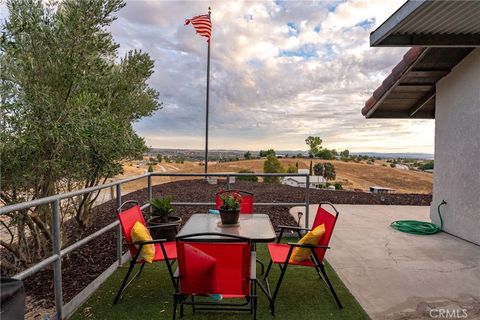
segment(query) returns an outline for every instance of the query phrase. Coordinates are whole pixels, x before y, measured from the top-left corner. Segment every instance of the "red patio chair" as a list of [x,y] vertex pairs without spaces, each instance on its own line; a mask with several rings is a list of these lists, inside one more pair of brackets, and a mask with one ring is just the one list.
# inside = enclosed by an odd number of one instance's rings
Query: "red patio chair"
[[[242,197],[242,201],[240,207],[240,214],[253,214],[254,198],[253,193],[247,191],[237,190],[223,190],[216,193],[215,200],[215,209],[218,211],[223,204],[221,197],[219,196],[226,193],[239,193]],[[260,264],[261,268],[261,273],[263,276],[265,267],[263,261],[256,259],[256,261]]]
[[[264,279],[266,282],[269,293],[270,291],[267,278],[273,263],[278,264],[281,270],[279,278],[273,294],[271,295],[270,306],[273,315],[275,314],[274,303],[277,296],[288,265],[294,265],[298,266],[311,267],[315,269],[319,276],[325,283],[330,290],[339,308],[343,308],[341,303],[325,271],[325,267],[323,262],[326,251],[336,223],[339,213],[335,207],[329,202],[321,202],[317,211],[312,228],[313,229],[322,224],[325,224],[325,233],[317,246],[312,245],[295,243],[290,242],[286,244],[280,243],[285,230],[302,231],[309,231],[310,229],[306,228],[287,226],[278,226],[281,230],[277,242],[273,244],[268,244],[268,248],[271,258]],[[299,262],[290,261],[291,254],[295,247],[307,248],[311,250],[310,260]],[[322,208],[322,203],[330,206],[336,214],[332,214],[328,211]]]
[[252,214],[254,210],[253,209],[253,202],[254,198],[253,193],[247,192],[248,191],[236,190],[223,190],[218,192],[217,192],[215,196],[215,209],[219,210],[223,203],[222,199],[221,199],[220,195],[227,193],[227,194],[234,193],[239,193],[242,197],[242,201],[240,207],[240,213],[243,214]]
[[[176,318],[177,305],[180,304],[180,317],[183,317],[183,305],[192,305],[193,312],[200,310],[215,310],[246,311],[251,313],[256,320],[257,299],[256,290],[255,251],[253,251],[249,239],[237,236],[218,233],[199,233],[177,238],[178,268],[175,274],[176,284],[176,290],[174,295],[173,314],[173,319]],[[245,301],[236,303],[224,302],[216,302],[206,297],[200,298],[212,294],[220,294],[227,299],[236,298],[245,299]],[[205,265],[205,259],[207,259],[210,271],[202,271],[200,265]],[[221,236],[217,241],[205,240],[210,237],[214,238]]]
[[[145,261],[139,257],[142,247],[147,244],[154,244],[155,248],[155,254],[153,262],[158,262],[165,261],[170,275],[171,280],[174,286],[173,274],[170,263],[167,261],[177,259],[176,246],[175,242],[167,242],[163,239],[139,242],[133,242],[131,236],[131,231],[136,222],[139,222],[146,226],[145,220],[140,207],[137,201],[131,200],[123,203],[117,210],[117,216],[121,225],[122,231],[131,256],[130,266],[118,292],[114,300],[114,304],[116,304],[126,289],[135,278],[139,277],[145,265]],[[141,264],[140,268],[130,281],[127,283],[128,280],[133,269],[136,264]],[[121,211],[125,204],[135,204],[127,210]],[[156,227],[146,227],[152,229]]]

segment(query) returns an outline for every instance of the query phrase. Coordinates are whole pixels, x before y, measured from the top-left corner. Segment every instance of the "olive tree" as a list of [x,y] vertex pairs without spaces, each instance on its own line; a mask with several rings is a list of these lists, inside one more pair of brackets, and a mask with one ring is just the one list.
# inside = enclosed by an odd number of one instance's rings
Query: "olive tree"
[[[132,127],[132,123],[160,108],[157,91],[148,86],[147,81],[153,73],[154,63],[147,53],[132,50],[119,60],[117,52],[118,47],[107,28],[115,19],[115,13],[125,6],[123,0],[96,0],[86,1],[66,0],[53,4],[46,4],[39,0],[10,0],[6,4],[10,14],[2,24],[3,33],[0,44],[0,86],[2,129],[0,134],[1,174],[1,200],[4,205],[45,197],[61,192],[94,186],[121,172],[120,160],[139,157],[146,149],[144,140],[136,134]],[[11,214],[6,224],[12,236],[10,240],[1,240],[0,244],[14,254],[18,263],[10,268],[25,267],[44,257],[51,249],[51,212],[49,207],[42,206]],[[62,216],[64,220],[74,218],[78,224],[80,232],[91,224],[91,208],[98,193],[91,193],[62,203]]]

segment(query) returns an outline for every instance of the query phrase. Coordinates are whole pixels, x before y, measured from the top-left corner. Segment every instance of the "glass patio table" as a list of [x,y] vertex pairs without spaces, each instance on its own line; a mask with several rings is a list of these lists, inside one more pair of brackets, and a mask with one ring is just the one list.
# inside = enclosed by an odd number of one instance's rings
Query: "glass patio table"
[[[220,215],[216,214],[202,214],[198,213],[192,215],[177,235],[177,237],[187,236],[202,233],[220,233],[234,235],[250,239],[253,243],[272,242],[277,238],[269,216],[265,214],[240,214],[239,223],[234,226],[227,226],[221,225]],[[222,241],[228,241],[228,238],[222,238],[221,236],[210,235],[206,236],[200,236],[197,238],[205,238],[205,241],[213,241],[217,240]]]
[[[192,215],[178,234],[177,237],[187,236],[204,233],[219,233],[240,236],[249,239],[252,243],[252,251],[255,255],[255,260],[262,265],[262,275],[264,272],[264,263],[256,258],[256,243],[272,242],[276,240],[276,234],[270,219],[268,215],[264,214],[240,214],[238,225],[232,226],[221,226],[221,219],[219,214],[204,214],[198,213]],[[219,235],[204,235],[195,237],[197,240],[204,239],[209,242],[215,241],[228,242],[230,238]],[[257,277],[255,280],[271,304],[273,303],[269,289],[263,285],[261,281]]]

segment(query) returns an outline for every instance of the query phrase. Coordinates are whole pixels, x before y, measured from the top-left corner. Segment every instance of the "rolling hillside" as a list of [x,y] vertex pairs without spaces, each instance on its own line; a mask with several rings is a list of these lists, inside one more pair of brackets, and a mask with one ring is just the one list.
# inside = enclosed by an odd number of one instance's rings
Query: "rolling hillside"
[[[374,164],[347,162],[332,160],[334,161],[313,160],[314,164],[320,162],[331,162],[335,165],[337,176],[336,180],[342,183],[345,189],[361,189],[368,192],[369,187],[374,185],[391,188],[401,193],[419,193],[428,194],[432,193],[433,174],[428,173],[404,170],[382,166],[385,162],[377,160]],[[242,160],[231,162],[221,163],[209,162],[209,172],[237,172],[241,169],[249,169],[259,173],[263,171],[263,164],[264,160]],[[201,173],[205,169],[197,162],[185,162],[184,164],[168,163],[161,163],[153,167],[156,172],[166,172]],[[119,179],[137,175],[146,172],[146,167],[139,167],[133,162],[124,164],[124,174],[115,178]],[[285,168],[290,164],[294,165],[297,161],[300,169],[309,169],[310,159],[292,159],[280,159],[280,161]],[[125,187],[125,191],[133,191],[146,187],[146,181],[137,181],[129,184]],[[157,184],[177,180],[182,180],[181,178],[159,177],[154,177],[153,184]]]

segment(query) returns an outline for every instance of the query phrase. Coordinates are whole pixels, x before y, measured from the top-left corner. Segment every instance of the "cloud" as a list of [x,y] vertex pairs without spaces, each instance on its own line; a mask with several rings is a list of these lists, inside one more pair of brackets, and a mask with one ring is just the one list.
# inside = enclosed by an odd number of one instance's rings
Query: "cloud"
[[361,151],[393,151],[433,152],[433,121],[411,120],[365,120],[360,113],[360,108],[405,52],[405,48],[369,48],[369,34],[402,4],[404,0],[378,1],[227,1],[218,2],[188,1],[137,1],[128,1],[111,28],[114,38],[120,45],[120,55],[134,48],[147,51],[155,61],[155,72],[149,84],[159,91],[165,108],[135,124],[136,132],[145,137],[147,144],[156,147],[203,148],[205,127],[206,39],[196,35],[192,27],[182,25],[185,19],[203,13],[212,5],[213,36],[211,44],[210,138],[210,148],[258,149],[272,147],[279,149],[306,149],[304,142],[306,135],[320,135],[328,147]]

